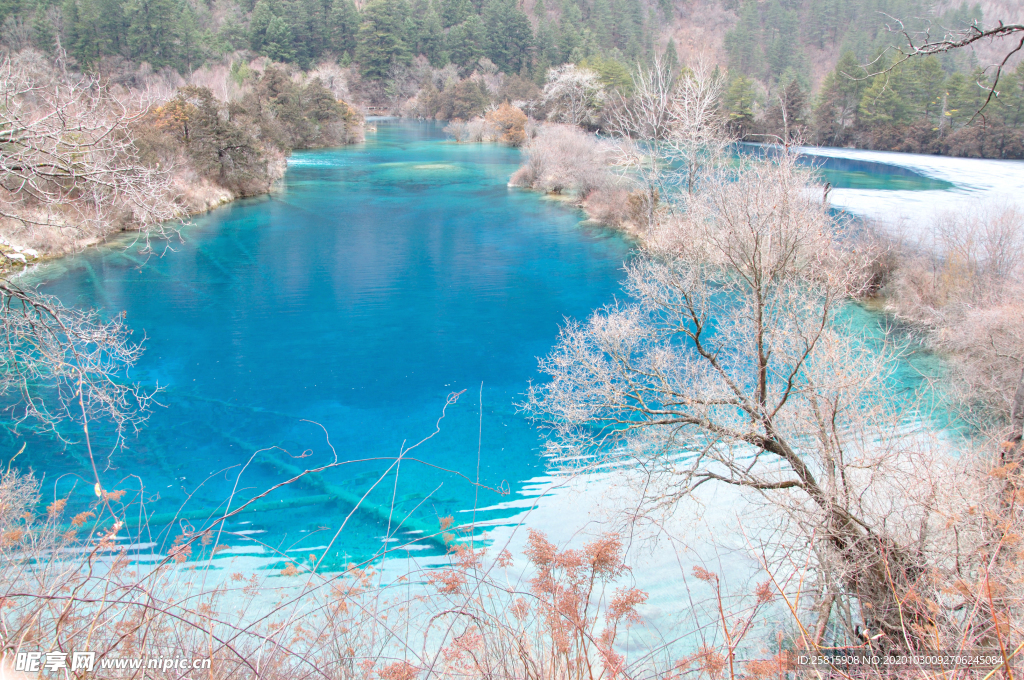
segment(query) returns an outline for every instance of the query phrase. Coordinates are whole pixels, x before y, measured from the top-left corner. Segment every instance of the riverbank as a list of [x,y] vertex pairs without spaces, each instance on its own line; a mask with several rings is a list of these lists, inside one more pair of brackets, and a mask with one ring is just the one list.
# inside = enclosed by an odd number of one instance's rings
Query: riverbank
[[[898,320],[903,328],[944,359],[951,377],[940,389],[948,407],[980,429],[1008,424],[1017,392],[1024,389],[1019,360],[1024,354],[1024,242],[1024,165],[1018,161],[940,158],[909,154],[803,147],[796,149],[803,157],[851,160],[851,167],[843,171],[812,163],[823,177],[805,189],[847,215],[839,221],[858,223],[856,243],[847,256],[861,262],[863,280],[853,297]],[[569,199],[592,219],[634,238],[640,245],[661,248],[673,240],[673,215],[659,198],[658,187],[680,179],[646,176],[644,171],[615,172],[631,152],[574,126],[541,124],[524,147],[524,163],[510,178],[510,184]],[[873,171],[884,176],[886,167],[892,168],[891,187],[863,177]],[[929,188],[937,182],[945,189]]]
[[[36,229],[27,233],[23,230],[4,230],[0,225],[0,277],[17,275],[19,267],[40,264],[80,252],[87,248],[104,244],[110,239],[133,233],[144,239],[155,235],[152,227],[140,225],[134,228],[103,231],[80,238],[73,237],[76,230],[71,227],[56,227],[57,239],[51,230]],[[180,199],[180,212],[170,224],[160,225],[157,230],[159,238],[170,238],[181,226],[185,226],[191,219],[243,198],[268,194],[273,191],[273,185],[282,179],[287,167],[284,156],[267,166],[270,183],[262,192],[246,194],[231,190],[192,173],[190,177],[179,177],[174,180]]]
[[657,193],[648,191],[623,176],[612,172],[619,150],[614,140],[602,139],[575,126],[551,123],[533,125],[523,147],[524,163],[509,179],[509,186],[530,189],[571,202],[585,213],[590,220],[618,230],[635,240],[643,241],[649,224],[658,208]]
[[0,112],[0,127],[19,131],[18,143],[6,148],[0,170],[0,197],[5,207],[0,213],[0,275],[29,263],[81,250],[118,233],[139,232],[144,238],[173,235],[176,223],[239,198],[267,193],[284,175],[287,157],[293,150],[341,146],[363,140],[365,123],[358,111],[340,97],[347,92],[343,79],[329,65],[303,74],[263,58],[229,71],[225,66],[204,67],[192,73],[189,82],[128,64],[102,77],[70,72],[46,55],[23,49],[0,64],[0,86],[8,103]]

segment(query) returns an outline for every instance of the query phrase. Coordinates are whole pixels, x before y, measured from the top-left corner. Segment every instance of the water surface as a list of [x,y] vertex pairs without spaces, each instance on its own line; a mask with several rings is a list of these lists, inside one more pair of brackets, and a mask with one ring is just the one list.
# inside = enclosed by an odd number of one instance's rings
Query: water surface
[[[522,507],[521,494],[543,471],[539,435],[513,406],[537,371],[536,357],[548,354],[566,317],[580,319],[616,298],[630,244],[607,230],[580,223],[583,215],[562,203],[506,187],[520,152],[494,145],[459,145],[445,141],[438,125],[381,120],[364,145],[294,154],[282,187],[271,196],[236,202],[196,220],[163,256],[146,258],[138,246],[118,242],[48,266],[36,274],[43,288],[68,304],[99,308],[107,317],[126,311],[129,324],[146,338],[147,351],[132,377],[151,389],[160,386],[159,403],[145,429],[118,451],[100,436],[97,443],[104,482],[109,488],[146,489],[146,506],[163,519],[184,505],[188,519],[166,535],[186,530],[225,505],[242,465],[262,448],[240,479],[237,497],[244,500],[288,478],[294,471],[340,460],[347,465],[272,493],[283,507],[240,516],[227,527],[249,537],[228,539],[236,546],[246,540],[299,554],[326,550],[337,560],[365,557],[379,550],[388,522],[414,530],[397,532],[400,541],[437,528],[441,517],[454,516],[457,526],[474,518],[473,508],[501,505],[507,510],[476,513],[476,520],[507,520]],[[875,197],[957,193],[957,178],[844,152],[842,158],[813,161],[838,195],[853,191]],[[63,450],[51,440],[31,436],[20,462],[45,476],[47,494],[66,494],[78,480],[70,511],[84,508],[92,497],[81,444]],[[380,477],[401,450],[431,434],[450,394],[462,392],[433,438],[408,453],[396,476]],[[585,506],[548,530],[574,530],[587,520]],[[880,317],[852,309],[859,325],[878,327]],[[352,502],[379,481],[364,503],[371,511],[352,512]],[[0,445],[14,453],[23,441],[7,433]],[[909,364],[902,377],[912,390],[919,376]],[[508,490],[508,496],[468,483],[478,477],[487,488]],[[422,549],[438,552],[436,541]]]
[[[106,316],[126,311],[129,324],[146,338],[146,353],[132,376],[148,387],[161,385],[160,402],[143,433],[128,440],[127,450],[102,453],[103,477],[109,488],[146,486],[151,511],[168,513],[185,503],[194,511],[214,510],[230,493],[239,467],[259,448],[277,446],[248,467],[238,497],[248,497],[286,478],[289,470],[328,463],[333,455],[326,436],[341,460],[361,461],[274,493],[295,507],[243,516],[229,528],[254,532],[251,539],[302,553],[328,543],[353,508],[344,499],[323,503],[324,489],[362,495],[406,446],[432,433],[448,394],[465,390],[441,424],[441,433],[409,454],[409,459],[366,499],[398,523],[409,514],[423,527],[438,527],[438,518],[455,514],[457,525],[467,520],[475,503],[486,507],[503,498],[466,482],[478,475],[483,484],[516,492],[521,482],[541,472],[540,438],[513,406],[536,373],[536,357],[547,354],[565,317],[582,318],[615,297],[630,245],[603,228],[581,225],[582,214],[566,205],[505,186],[519,162],[519,151],[492,145],[458,145],[445,141],[438,125],[382,120],[363,146],[294,154],[281,189],[268,197],[239,201],[196,220],[173,251],[144,260],[138,247],[104,246],[45,269],[42,289],[68,304],[100,308]],[[81,446],[57,454],[52,442],[35,439],[21,458],[65,492],[83,471]],[[387,517],[357,511],[331,550],[343,559],[370,554],[379,547]],[[91,484],[78,481],[77,505],[88,503]]]

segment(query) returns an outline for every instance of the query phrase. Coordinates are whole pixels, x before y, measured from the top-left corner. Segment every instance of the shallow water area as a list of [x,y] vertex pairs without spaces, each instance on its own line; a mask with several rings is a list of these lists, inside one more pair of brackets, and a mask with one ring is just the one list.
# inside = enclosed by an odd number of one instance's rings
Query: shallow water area
[[[159,402],[145,428],[119,452],[101,431],[93,441],[106,488],[145,489],[146,507],[165,523],[184,507],[165,538],[202,525],[205,517],[246,500],[301,471],[338,460],[342,465],[278,490],[262,501],[261,511],[240,515],[228,523],[230,545],[263,545],[301,555],[327,552],[330,565],[376,554],[390,523],[396,545],[438,529],[440,517],[455,516],[455,526],[467,523],[474,506],[495,506],[529,480],[542,471],[539,436],[513,406],[536,373],[536,357],[547,354],[565,317],[583,318],[615,296],[630,246],[608,230],[579,224],[584,215],[571,208],[506,186],[520,152],[494,145],[458,145],[445,140],[439,125],[380,119],[364,145],[293,154],[282,187],[271,196],[239,201],[195,220],[165,252],[147,258],[140,245],[122,240],[46,266],[32,275],[42,290],[69,304],[98,308],[108,317],[124,311],[139,340],[145,334],[146,353],[130,377],[149,389],[160,385]],[[68,512],[85,507],[93,490],[80,441],[62,452],[54,440],[35,434],[18,462],[45,477],[46,494],[64,494],[77,484]],[[461,392],[432,438],[406,454],[402,463],[382,478],[400,452],[434,432],[449,394]],[[516,510],[480,512],[477,520],[507,520]],[[436,540],[413,547],[436,555],[444,546]],[[374,484],[357,512],[352,507]],[[16,452],[14,437],[2,445]]]
[[799,149],[833,186],[829,194],[830,205],[860,217],[874,220],[913,242],[926,246],[930,246],[935,218],[945,212],[977,209],[981,206],[1024,208],[1024,161],[1011,160],[964,158],[828,147],[803,147]]

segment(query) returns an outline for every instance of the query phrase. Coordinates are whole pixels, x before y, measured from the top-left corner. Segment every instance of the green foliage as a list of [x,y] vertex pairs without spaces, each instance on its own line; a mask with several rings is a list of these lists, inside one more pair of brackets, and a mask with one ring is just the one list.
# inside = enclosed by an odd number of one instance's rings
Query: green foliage
[[726,33],[724,43],[729,56],[729,65],[730,71],[758,78],[764,77],[764,62],[763,49],[760,38],[761,32],[759,10],[757,0],[745,0],[740,10],[737,24],[733,29]]
[[663,62],[669,73],[674,74],[678,72],[680,65],[676,45],[674,39],[670,39],[667,45],[663,58]]
[[798,80],[794,79],[787,83],[783,89],[775,95],[765,114],[766,131],[779,139],[786,141],[801,141],[807,132],[806,126],[807,122],[806,116],[808,107],[807,97]]
[[297,84],[285,71],[269,66],[255,85],[254,90],[243,99],[241,108],[249,112],[258,112],[258,123],[262,139],[272,143],[283,151],[299,148],[311,148],[340,145],[348,141],[349,127],[354,118],[354,114],[347,104],[338,101],[319,79],[314,79],[304,85]]
[[252,14],[250,41],[253,49],[277,61],[293,61],[296,57],[296,53],[292,46],[295,40],[287,21],[272,10],[268,0],[259,0],[256,4]]
[[[1013,156],[1024,143],[1019,131],[1024,127],[1024,71],[1003,74],[997,93],[979,116],[991,85],[991,76],[978,69],[974,55],[964,50],[932,57],[896,61],[893,48],[902,38],[887,28],[885,16],[898,17],[911,33],[930,27],[963,28],[982,20],[980,5],[962,4],[937,15],[925,0],[734,0],[737,22],[723,39],[729,59],[730,79],[722,107],[731,127],[742,135],[782,135],[787,122],[807,117],[797,128],[811,142],[833,145],[851,145],[928,153]],[[812,93],[810,54],[820,59],[837,50],[842,55],[835,67]],[[757,111],[754,82],[759,81],[770,94],[762,115]],[[808,94],[814,94],[808,118]],[[792,111],[794,96],[799,105]]]
[[244,117],[243,111],[225,111],[209,89],[190,85],[180,89],[174,98],[154,112],[155,126],[171,135],[183,146],[193,165],[200,174],[240,193],[254,192],[266,185],[268,176],[266,155],[261,145],[237,119]]
[[[424,55],[437,69],[451,63],[471,71],[483,56],[489,58],[504,74],[519,74],[541,83],[549,67],[590,58],[608,83],[624,88],[623,72],[653,57],[655,19],[648,0],[551,0],[535,3],[536,30],[517,0],[370,0],[360,12],[353,0],[205,0],[0,0],[0,22],[11,18],[13,25],[29,27],[30,42],[39,49],[52,52],[58,40],[82,69],[96,70],[107,57],[119,57],[133,63],[147,62],[155,69],[169,67],[186,74],[208,61],[246,50],[306,69],[327,58],[346,65],[355,61],[363,77],[371,81],[389,81],[396,66],[409,64],[415,55]],[[676,52],[672,42],[666,59]]]
[[894,68],[885,70],[871,79],[861,98],[860,107],[860,121],[868,126],[887,125],[902,125],[918,120],[938,125],[942,120],[945,97],[946,76],[936,58],[910,60]]
[[908,107],[910,117],[926,119],[936,123],[941,119],[945,86],[947,78],[936,56],[922,59],[913,59],[903,64],[897,75],[897,87]]
[[[271,67],[258,77],[251,92],[239,102],[228,104],[218,101],[209,89],[191,85],[180,88],[170,101],[154,110],[148,121],[139,131],[140,152],[150,160],[175,149],[182,148],[199,174],[241,194],[258,193],[266,190],[269,181],[268,160],[275,148],[284,153],[292,149],[340,145],[351,141],[358,115],[346,104],[336,100],[331,92],[317,79],[304,84],[297,83],[280,69]],[[243,69],[232,68],[232,73],[244,73]]]
[[922,0],[769,0],[761,3],[756,0],[743,0],[738,9],[738,22],[724,37],[730,70],[763,81],[768,88],[798,78],[805,89],[810,85],[808,51],[851,52],[864,63],[898,41],[898,35],[888,31],[885,16],[900,17],[911,31],[927,26],[930,5]]
[[445,49],[444,36],[441,19],[432,3],[427,0],[415,0],[412,13],[415,24],[414,49],[415,53],[425,55],[434,67],[442,67],[447,61],[447,53]]
[[825,77],[815,102],[813,116],[813,142],[830,145],[849,145],[925,153],[947,153],[957,155],[1015,158],[1024,157],[1024,65],[1002,75],[996,93],[986,105],[992,85],[991,77],[979,68],[968,74],[958,72],[948,75],[937,57],[907,60],[891,68],[883,60],[873,64],[873,76],[862,66],[851,51],[841,57],[835,70]]
[[852,52],[848,51],[843,54],[834,70],[827,75],[820,88],[814,111],[814,123],[819,143],[832,145],[840,145],[846,142],[855,123],[864,91],[867,87],[866,72]]
[[779,0],[771,0],[763,27],[765,44],[764,45],[769,77],[777,80],[788,70],[799,67],[802,51],[798,43],[793,38],[800,30],[800,19],[797,9],[783,5]]
[[359,14],[352,0],[334,0],[329,18],[329,36],[331,48],[338,54],[354,55],[356,47],[356,35],[361,22]]
[[249,78],[252,72],[248,65],[245,61],[235,61],[231,64],[229,73],[233,81],[240,86]]
[[487,44],[486,54],[500,70],[509,73],[517,73],[530,65],[533,34],[528,17],[518,7],[517,0],[488,0],[483,13],[483,21],[486,28]]
[[723,107],[725,111],[730,129],[736,134],[742,137],[754,131],[754,122],[755,108],[757,104],[757,95],[752,79],[742,75],[735,75],[730,81],[723,100]]
[[45,9],[40,5],[36,10],[32,23],[33,39],[34,44],[45,53],[52,53],[56,45],[56,41],[57,33],[50,20],[47,18]]
[[190,14],[190,6],[186,3],[180,3],[173,0],[127,0],[123,9],[127,23],[127,40],[129,57],[142,61],[148,61],[156,68],[175,63],[175,44],[179,31],[179,23],[183,16]]
[[[985,114],[998,119],[1006,125],[1019,129],[1024,128],[1024,61],[1017,66],[1016,70],[1002,75],[998,87],[998,94],[989,105],[991,112],[986,110]],[[973,93],[974,101],[988,95],[975,84],[968,82],[964,78],[964,84],[960,89],[965,93],[964,98],[968,97],[967,92]],[[958,106],[963,106],[963,102],[958,98],[956,102]],[[963,110],[970,110],[969,105]]]
[[887,73],[874,76],[862,98],[859,111],[860,115],[860,121],[869,127],[873,126],[905,124],[910,120],[907,102],[894,87],[896,79]]
[[363,77],[373,80],[383,80],[388,77],[392,65],[410,63],[412,55],[407,39],[405,27],[409,12],[408,5],[402,0],[373,0],[364,8],[361,24],[358,31],[355,58],[360,65],[360,71]]
[[448,83],[442,91],[438,91],[433,85],[428,85],[420,95],[420,115],[430,118],[445,120],[455,119],[468,120],[482,114],[490,103],[490,98],[484,85],[476,79],[467,78],[459,81]]
[[472,0],[440,0],[440,18],[442,22],[442,26],[447,29],[465,22],[474,11]]
[[477,15],[472,15],[463,23],[454,27],[449,31],[445,45],[448,57],[451,63],[467,67],[473,65],[485,54],[486,34],[484,24]]
[[579,66],[589,69],[597,73],[605,89],[609,91],[616,90],[626,96],[631,93],[633,85],[632,77],[628,68],[620,62],[612,58],[605,59],[598,56],[593,56],[580,61]]

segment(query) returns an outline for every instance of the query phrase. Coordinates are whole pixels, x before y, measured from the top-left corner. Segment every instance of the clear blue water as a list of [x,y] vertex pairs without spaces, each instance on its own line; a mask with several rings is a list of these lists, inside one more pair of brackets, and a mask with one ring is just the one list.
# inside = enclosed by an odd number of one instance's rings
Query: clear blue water
[[[66,304],[97,308],[110,317],[126,310],[128,322],[146,341],[146,353],[132,376],[145,386],[163,388],[146,428],[117,452],[100,432],[95,442],[106,488],[145,489],[146,507],[161,523],[183,507],[189,524],[176,523],[156,537],[164,542],[223,507],[241,467],[259,449],[275,447],[253,460],[242,477],[234,506],[303,469],[324,465],[334,458],[326,434],[344,465],[274,492],[266,501],[286,506],[241,515],[227,524],[231,546],[253,541],[300,554],[321,550],[345,524],[328,557],[327,566],[377,553],[387,523],[405,522],[399,541],[438,530],[440,517],[454,516],[456,525],[468,523],[474,507],[494,506],[508,497],[468,483],[478,475],[482,485],[516,494],[525,481],[544,473],[538,434],[513,406],[537,373],[537,357],[548,354],[566,317],[581,319],[619,295],[623,262],[630,257],[630,244],[612,232],[580,222],[584,215],[563,203],[506,187],[520,152],[494,145],[458,145],[447,141],[436,124],[383,120],[362,146],[294,154],[281,189],[268,197],[239,201],[196,220],[162,257],[147,257],[127,239],[46,266],[34,280]],[[49,438],[0,431],[0,464],[27,442],[18,463],[45,476],[46,494],[73,492],[70,513],[86,508],[94,496],[81,445],[64,449]],[[874,189],[898,189],[932,180],[900,168],[831,159],[818,169],[840,187],[865,174]],[[448,396],[464,390],[434,438],[412,451],[395,475],[386,476],[355,513],[352,502],[379,480],[401,449],[431,434]],[[881,318],[851,305],[854,324],[877,332]],[[921,382],[919,370],[908,362],[898,378],[911,391]],[[513,510],[477,512],[476,520],[508,520]],[[444,548],[435,540],[423,549],[437,553]]]
[[[953,183],[926,175],[909,168],[862,159],[804,155],[800,157],[799,162],[803,166],[812,168],[822,182],[829,182],[835,189],[863,189],[881,191],[946,191],[956,188]],[[738,152],[742,155],[748,154],[760,157],[776,152],[772,146],[744,142],[738,145]]]
[[[424,526],[437,527],[439,516],[456,515],[456,524],[467,521],[469,509],[503,501],[498,493],[475,490],[466,480],[433,465],[476,478],[480,383],[484,388],[479,480],[492,488],[506,483],[512,492],[542,470],[539,437],[513,406],[537,371],[536,357],[547,354],[565,317],[583,318],[616,295],[630,244],[606,230],[581,224],[582,214],[565,205],[505,186],[519,162],[519,152],[494,145],[458,145],[444,141],[439,125],[381,120],[364,145],[294,154],[281,190],[271,196],[237,202],[196,220],[173,251],[144,262],[138,247],[112,244],[51,265],[41,273],[42,289],[68,304],[100,308],[108,316],[125,310],[131,327],[146,337],[146,352],[132,377],[164,391],[146,429],[119,452],[101,455],[107,488],[137,489],[142,479],[152,512],[172,512],[187,501],[187,510],[212,512],[229,494],[237,471],[216,473],[245,462],[258,447],[279,446],[268,454],[278,464],[252,463],[241,480],[239,497],[248,497],[287,477],[287,465],[306,468],[329,462],[331,455],[321,423],[342,460],[359,461],[324,474],[322,482],[299,483],[270,497],[296,500],[297,508],[244,515],[229,528],[259,531],[253,538],[289,550],[324,545],[352,509],[346,501],[304,503],[328,489],[363,494],[403,445],[430,435],[449,393],[466,390],[441,425],[440,434],[410,454],[397,476],[386,479],[366,501],[388,511],[395,496],[395,521],[409,513]],[[74,502],[84,507],[92,490],[76,447],[63,453],[50,441],[33,437],[19,462],[42,473],[61,493],[81,474]],[[381,546],[381,514],[356,512],[333,550],[340,556],[367,556]],[[21,443],[7,435],[3,448],[13,450]]]
[[925,175],[908,168],[869,161],[844,158],[814,157],[802,157],[802,164],[812,167],[821,180],[829,182],[833,188],[863,189],[889,191],[895,190],[906,191],[947,191],[956,187],[952,183]]

